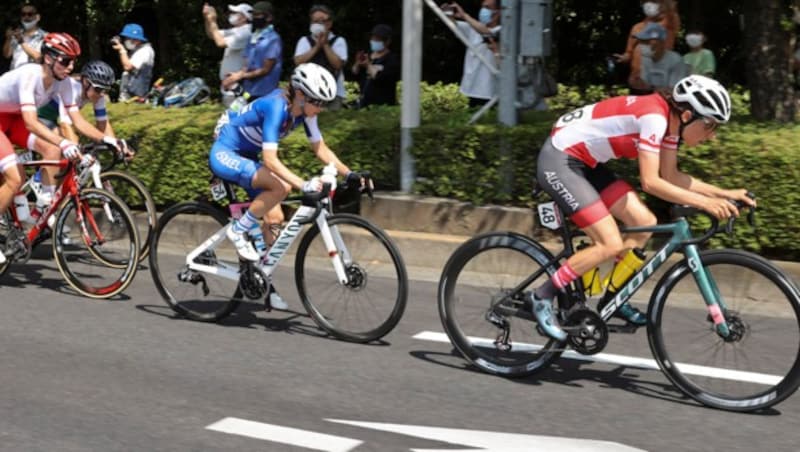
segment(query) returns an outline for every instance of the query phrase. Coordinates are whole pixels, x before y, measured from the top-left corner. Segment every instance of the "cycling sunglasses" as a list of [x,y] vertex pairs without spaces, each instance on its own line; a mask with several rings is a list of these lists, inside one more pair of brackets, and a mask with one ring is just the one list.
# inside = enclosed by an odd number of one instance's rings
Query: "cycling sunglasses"
[[91,83],[90,81],[89,84],[97,93],[101,95],[105,94],[108,90],[110,88]]
[[306,98],[306,102],[312,105],[318,107],[323,108],[329,103],[327,102],[322,100],[316,99]]
[[68,66],[75,61],[75,58],[64,55],[59,55],[55,57],[55,61],[62,65],[62,66],[66,67]]

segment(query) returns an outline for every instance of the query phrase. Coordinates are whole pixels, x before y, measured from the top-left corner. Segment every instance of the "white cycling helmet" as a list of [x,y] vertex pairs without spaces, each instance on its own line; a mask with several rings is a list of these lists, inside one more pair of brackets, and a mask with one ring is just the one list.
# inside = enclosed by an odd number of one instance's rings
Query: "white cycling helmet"
[[292,87],[299,89],[309,98],[327,102],[333,101],[336,96],[337,89],[337,85],[336,81],[329,71],[318,64],[312,63],[304,63],[295,68],[291,77],[291,83]]
[[695,112],[700,116],[714,119],[718,123],[726,123],[730,119],[731,113],[731,101],[728,91],[718,82],[710,78],[700,75],[691,75],[680,80],[675,86],[673,90],[673,99],[677,102],[683,102],[688,103]]

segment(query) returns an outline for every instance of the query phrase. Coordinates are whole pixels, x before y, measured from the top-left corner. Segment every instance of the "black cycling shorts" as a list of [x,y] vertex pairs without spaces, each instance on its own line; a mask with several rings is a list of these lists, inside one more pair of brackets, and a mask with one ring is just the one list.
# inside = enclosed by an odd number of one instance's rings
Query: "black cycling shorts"
[[597,164],[593,169],[580,160],[554,147],[549,137],[539,152],[537,167],[537,180],[542,189],[549,194],[567,216],[581,229],[593,224],[610,214],[609,209],[615,202],[633,190],[629,184],[621,179],[602,163]]

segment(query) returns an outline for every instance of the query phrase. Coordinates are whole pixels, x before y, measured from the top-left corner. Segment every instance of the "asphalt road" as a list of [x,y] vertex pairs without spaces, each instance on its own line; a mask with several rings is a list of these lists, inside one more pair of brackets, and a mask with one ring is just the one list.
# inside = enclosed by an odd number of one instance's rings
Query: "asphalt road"
[[[148,270],[142,269],[124,297],[108,301],[89,300],[73,294],[44,250],[26,265],[14,265],[0,281],[0,451],[220,450],[328,451],[488,450],[523,451],[565,450],[736,451],[797,451],[800,447],[800,394],[762,414],[736,414],[704,408],[683,397],[660,372],[625,365],[563,359],[543,374],[520,380],[509,380],[477,372],[455,353],[449,343],[435,340],[442,331],[436,308],[435,282],[438,272],[413,269],[408,308],[398,327],[380,343],[365,345],[345,343],[326,337],[303,311],[288,267],[280,269],[275,281],[293,311],[267,313],[259,303],[244,303],[236,314],[217,325],[178,320],[158,296]],[[606,353],[650,359],[646,336],[642,330],[634,335],[613,335]]]

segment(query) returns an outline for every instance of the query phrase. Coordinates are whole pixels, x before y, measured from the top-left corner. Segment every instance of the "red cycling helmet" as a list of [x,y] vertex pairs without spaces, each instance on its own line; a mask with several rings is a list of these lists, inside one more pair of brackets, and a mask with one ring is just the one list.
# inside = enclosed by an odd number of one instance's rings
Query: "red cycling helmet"
[[49,33],[44,37],[43,46],[43,50],[47,51],[54,54],[64,55],[73,58],[77,58],[81,52],[80,46],[77,40],[67,33]]

